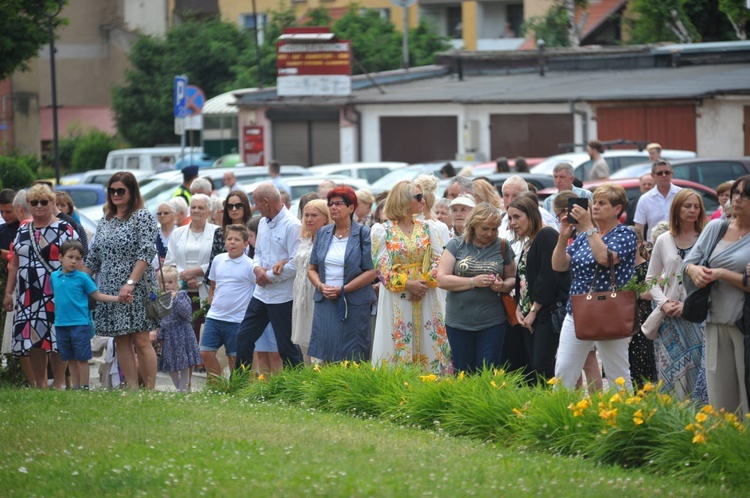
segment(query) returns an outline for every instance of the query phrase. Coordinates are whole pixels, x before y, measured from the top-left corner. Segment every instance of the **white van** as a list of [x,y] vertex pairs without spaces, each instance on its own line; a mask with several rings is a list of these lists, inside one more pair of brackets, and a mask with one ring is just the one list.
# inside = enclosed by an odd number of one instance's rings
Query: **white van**
[[[171,147],[137,148],[127,149],[123,149],[110,151],[107,157],[105,165],[105,169],[115,170],[128,169],[136,169],[154,172],[164,156],[169,157],[172,164],[177,162],[183,149],[179,146],[173,146]],[[202,154],[203,150],[202,147],[184,147],[184,153]]]

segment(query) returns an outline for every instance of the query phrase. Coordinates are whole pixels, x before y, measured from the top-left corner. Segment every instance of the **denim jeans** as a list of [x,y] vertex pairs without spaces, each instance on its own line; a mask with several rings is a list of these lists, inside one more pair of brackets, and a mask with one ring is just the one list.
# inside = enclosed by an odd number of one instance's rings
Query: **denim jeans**
[[489,368],[499,367],[501,354],[507,326],[507,322],[503,321],[502,323],[477,331],[470,331],[462,330],[446,325],[447,334],[451,350],[454,369],[458,371],[464,371],[468,373],[473,373],[485,366]]

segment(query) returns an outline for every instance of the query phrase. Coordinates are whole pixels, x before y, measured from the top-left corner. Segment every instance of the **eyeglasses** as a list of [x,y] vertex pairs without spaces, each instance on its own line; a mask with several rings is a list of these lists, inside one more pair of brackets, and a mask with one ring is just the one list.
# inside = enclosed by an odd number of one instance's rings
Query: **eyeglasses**
[[660,171],[653,173],[656,176],[669,176],[673,174],[674,173],[672,171],[664,170],[661,171]]
[[328,207],[337,206],[343,206],[347,205],[346,201],[340,200],[336,200],[338,201],[328,201]]
[[51,202],[47,199],[42,199],[38,200],[31,200],[27,203],[33,207],[36,207],[41,204],[41,206],[45,207]]
[[739,196],[741,200],[746,201],[750,198],[750,197],[747,193],[739,191],[740,190],[733,190],[731,193],[731,198],[734,198],[735,196]]
[[242,203],[226,203],[225,206],[226,210],[237,210],[244,209],[244,204]]
[[559,219],[564,215],[568,213],[567,212],[566,210],[562,210],[556,213],[556,218]]
[[127,192],[127,188],[114,188],[110,187],[106,189],[108,190],[107,191],[110,196],[112,196],[116,195],[120,197],[124,196]]
[[171,212],[164,211],[162,212],[157,212],[156,214],[159,216],[165,216],[173,213]]
[[422,202],[422,201],[424,197],[422,193],[417,193],[419,194],[416,194],[412,197],[418,202]]

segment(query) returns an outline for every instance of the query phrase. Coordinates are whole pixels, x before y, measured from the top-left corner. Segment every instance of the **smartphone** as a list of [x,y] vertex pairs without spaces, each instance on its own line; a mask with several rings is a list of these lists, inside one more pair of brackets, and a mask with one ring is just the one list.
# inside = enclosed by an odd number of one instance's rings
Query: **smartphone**
[[567,219],[568,223],[573,224],[578,224],[578,221],[572,217],[571,212],[572,208],[576,205],[580,205],[583,209],[588,210],[589,204],[589,200],[586,198],[573,198],[568,200],[568,215]]

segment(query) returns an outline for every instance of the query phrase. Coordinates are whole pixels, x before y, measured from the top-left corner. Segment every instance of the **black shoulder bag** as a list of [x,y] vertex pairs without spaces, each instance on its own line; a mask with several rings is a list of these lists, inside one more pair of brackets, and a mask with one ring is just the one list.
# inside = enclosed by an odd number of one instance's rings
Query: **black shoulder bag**
[[[710,296],[710,292],[713,282],[702,288],[696,288],[687,295],[683,305],[682,318],[693,323],[701,323],[706,321],[709,307]],[[709,258],[728,229],[730,221],[724,221],[715,240],[713,242],[709,251],[706,252],[702,261],[699,266],[709,267]]]

